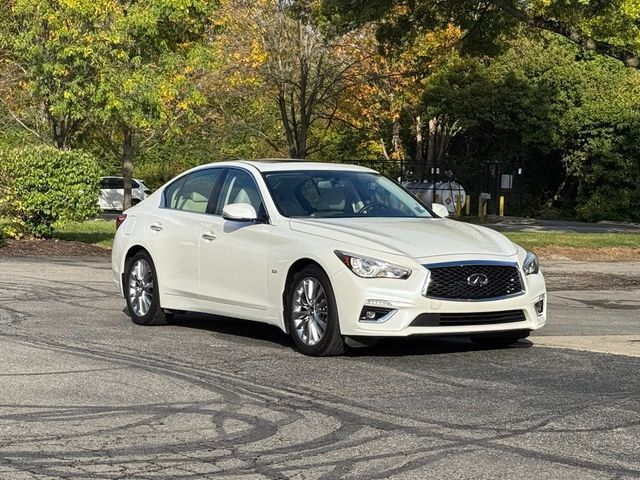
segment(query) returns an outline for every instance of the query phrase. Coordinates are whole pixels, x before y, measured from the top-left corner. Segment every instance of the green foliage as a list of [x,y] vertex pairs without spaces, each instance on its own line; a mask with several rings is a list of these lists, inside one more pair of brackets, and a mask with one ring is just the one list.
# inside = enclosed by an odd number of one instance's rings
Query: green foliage
[[210,67],[212,55],[209,46],[215,32],[211,17],[218,3],[210,0],[73,0],[60,1],[40,0],[13,0],[0,6],[0,117],[7,116],[44,143],[50,143],[61,149],[82,147],[89,151],[100,152],[109,164],[119,163],[125,178],[125,203],[128,199],[131,169],[137,156],[166,138],[180,133],[183,127],[198,122],[197,108],[206,102],[197,82]]
[[530,0],[525,2],[516,0],[417,0],[409,2],[402,0],[324,0],[324,14],[342,29],[349,29],[373,21],[379,22],[378,36],[386,43],[394,47],[402,46],[417,32],[437,29],[451,23],[460,27],[465,33],[462,47],[466,52],[485,55],[494,55],[501,46],[505,36],[518,31],[518,26],[523,24],[533,28],[545,30],[562,36],[588,50],[593,50],[616,59],[631,67],[640,68],[640,2],[636,0]]
[[[297,0],[293,2],[234,0],[11,0],[0,4],[0,152],[14,164],[16,148],[31,152],[33,141],[90,152],[100,160],[103,174],[132,173],[155,189],[178,173],[195,165],[232,158],[286,156],[290,146],[276,97],[294,84],[301,85],[314,97],[319,89],[295,80],[300,62],[291,56],[299,30],[288,41],[278,21],[296,26],[301,18],[314,33],[314,55],[333,45],[320,70],[311,67],[311,81],[332,62],[350,67],[328,83],[335,86],[321,94],[331,108],[317,110],[304,135],[313,160],[337,161],[427,158],[430,145],[447,143],[433,164],[453,172],[469,190],[497,193],[496,176],[522,167],[517,202],[509,198],[508,212],[590,220],[640,220],[640,74],[623,66],[624,54],[640,51],[639,0],[534,0],[523,2],[512,0]],[[13,214],[9,234],[50,234],[50,215],[40,212],[27,221],[25,214]],[[0,209],[8,210],[10,201],[9,164],[2,165]],[[284,116],[298,116],[306,102],[292,103],[290,94]],[[42,230],[26,224],[44,214]],[[551,35],[522,25],[536,26],[562,35]],[[561,38],[570,30],[577,34],[573,42]],[[35,162],[29,178],[41,163],[30,153]],[[592,45],[584,45],[580,38],[593,38]],[[320,31],[335,35],[326,39],[317,35]],[[430,125],[435,125],[436,135],[429,136]],[[617,60],[590,52],[594,49]],[[78,158],[65,157],[71,166]]]
[[430,115],[446,114],[458,119],[464,131],[453,143],[449,151],[446,168],[452,169],[463,184],[474,190],[493,191],[495,175],[523,168],[523,176],[518,178],[520,188],[525,187],[521,195],[520,213],[531,215],[550,214],[593,221],[607,220],[639,221],[638,188],[640,181],[640,147],[635,140],[640,132],[640,73],[604,56],[581,56],[577,48],[568,42],[545,35],[539,37],[517,37],[503,54],[490,61],[458,56],[443,66],[431,77],[424,90],[423,102]]
[[80,151],[67,151],[45,146],[34,146],[0,150],[0,217],[6,218],[5,235],[12,237],[30,236],[39,237],[48,237],[52,235],[54,222],[62,223],[89,218],[97,214],[97,205],[99,178],[99,167],[95,159],[90,155]]

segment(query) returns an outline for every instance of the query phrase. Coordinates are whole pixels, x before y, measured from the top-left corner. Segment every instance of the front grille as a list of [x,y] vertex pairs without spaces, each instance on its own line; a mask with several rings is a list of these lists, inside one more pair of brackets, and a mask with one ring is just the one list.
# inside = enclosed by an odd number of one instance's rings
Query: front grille
[[506,310],[508,311],[465,313],[424,313],[417,316],[409,326],[460,326],[483,325],[488,325],[521,322],[526,320],[525,313],[521,310]]
[[[519,271],[516,265],[472,264],[460,264],[448,266],[424,266],[430,270],[430,277],[426,296],[432,298],[455,300],[483,300],[517,295],[523,292]],[[474,283],[473,280],[480,277],[480,281]]]

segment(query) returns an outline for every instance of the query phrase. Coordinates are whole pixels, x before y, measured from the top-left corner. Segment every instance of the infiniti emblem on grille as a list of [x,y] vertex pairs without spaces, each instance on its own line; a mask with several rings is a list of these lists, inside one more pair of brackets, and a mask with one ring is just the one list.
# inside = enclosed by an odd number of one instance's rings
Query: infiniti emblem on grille
[[470,275],[467,279],[468,286],[469,285],[475,287],[481,287],[487,285],[489,281],[487,275],[479,273],[477,273]]

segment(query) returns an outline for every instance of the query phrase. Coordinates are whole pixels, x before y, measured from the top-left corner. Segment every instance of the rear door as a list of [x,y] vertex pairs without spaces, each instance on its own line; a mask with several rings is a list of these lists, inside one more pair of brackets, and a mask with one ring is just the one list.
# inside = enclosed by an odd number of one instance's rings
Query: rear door
[[171,295],[196,299],[198,295],[199,271],[199,244],[201,223],[206,214],[208,204],[218,182],[222,180],[223,168],[211,168],[194,172],[180,178],[165,188],[161,205],[147,216],[146,236],[156,268],[159,279],[160,287],[165,295]]

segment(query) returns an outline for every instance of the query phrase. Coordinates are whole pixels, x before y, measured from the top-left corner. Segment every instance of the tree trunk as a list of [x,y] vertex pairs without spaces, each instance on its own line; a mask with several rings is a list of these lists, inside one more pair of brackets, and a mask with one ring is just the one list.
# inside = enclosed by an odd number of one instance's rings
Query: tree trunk
[[435,167],[436,142],[437,118],[430,118],[428,125],[428,135],[427,154],[426,165],[427,175],[430,174],[430,170]]
[[399,115],[396,115],[393,120],[392,131],[392,158],[395,160],[404,160],[404,154],[402,142],[400,135],[401,128],[400,119]]
[[287,105],[286,100],[285,93],[283,88],[281,88],[278,97],[278,104],[280,112],[281,121],[284,128],[290,157],[295,158],[295,141],[291,126],[288,119],[287,110]]
[[415,128],[416,148],[416,152],[415,161],[419,169],[421,179],[424,178],[424,173],[425,167],[423,163],[423,141],[421,120],[421,116],[417,115],[415,118]]
[[390,160],[390,156],[389,155],[385,144],[384,139],[381,138],[379,141],[383,156],[386,161],[388,161]]
[[133,134],[131,128],[127,126],[123,126],[122,162],[122,171],[124,186],[123,210],[130,208],[132,204],[132,181],[133,159],[134,154],[133,147]]

